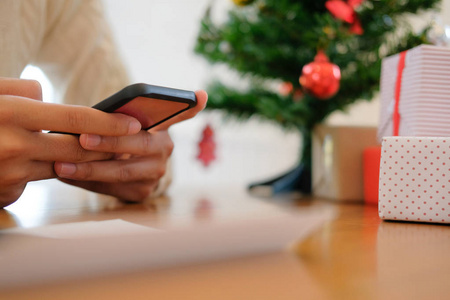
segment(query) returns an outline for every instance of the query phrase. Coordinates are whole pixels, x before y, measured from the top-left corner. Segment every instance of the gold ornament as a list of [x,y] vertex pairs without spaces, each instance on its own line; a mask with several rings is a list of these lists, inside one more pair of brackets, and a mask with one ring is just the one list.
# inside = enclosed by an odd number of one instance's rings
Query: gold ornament
[[233,0],[234,4],[235,4],[239,6],[245,6],[250,4],[255,0]]
[[336,33],[335,29],[330,26],[325,26],[324,28],[323,26],[323,31],[327,36],[330,39],[334,39],[336,35]]

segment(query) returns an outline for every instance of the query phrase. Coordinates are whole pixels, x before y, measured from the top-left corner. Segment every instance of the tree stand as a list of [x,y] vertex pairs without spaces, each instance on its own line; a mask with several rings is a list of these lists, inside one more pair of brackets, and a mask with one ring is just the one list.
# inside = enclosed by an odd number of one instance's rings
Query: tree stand
[[306,195],[311,193],[311,172],[310,168],[306,168],[304,164],[301,163],[293,169],[284,174],[272,179],[265,181],[249,185],[249,191],[256,194],[269,196],[283,193],[287,193],[298,192]]

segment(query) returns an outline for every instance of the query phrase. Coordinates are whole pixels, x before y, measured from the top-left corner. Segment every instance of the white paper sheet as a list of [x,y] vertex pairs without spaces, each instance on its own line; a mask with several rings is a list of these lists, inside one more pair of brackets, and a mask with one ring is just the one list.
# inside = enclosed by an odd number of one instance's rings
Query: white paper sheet
[[2,235],[9,234],[14,234],[27,235],[48,238],[70,239],[91,238],[95,238],[111,236],[119,236],[135,234],[158,232],[159,230],[125,221],[120,219],[114,219],[112,220],[77,222],[52,225],[30,228],[14,228],[1,231]]
[[[92,277],[123,272],[163,268],[248,255],[253,255],[283,250],[291,242],[299,241],[332,217],[333,213],[328,210],[307,209],[301,213],[277,213],[272,216],[254,217],[238,220],[193,224],[189,226],[157,231],[153,229],[119,220],[100,222],[88,222],[49,226],[45,228],[35,229],[27,229],[23,231],[6,230],[0,231],[0,288],[24,286],[64,280]],[[86,234],[89,230],[96,234]],[[115,229],[117,234],[111,234]]]

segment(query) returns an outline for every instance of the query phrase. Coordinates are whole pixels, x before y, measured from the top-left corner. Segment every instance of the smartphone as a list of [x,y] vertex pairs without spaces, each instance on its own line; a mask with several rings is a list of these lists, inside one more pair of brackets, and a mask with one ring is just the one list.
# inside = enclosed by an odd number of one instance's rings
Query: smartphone
[[194,91],[189,91],[140,83],[130,85],[95,105],[92,107],[107,112],[111,112],[127,114],[139,120],[142,125],[142,129],[148,130],[197,105],[197,101]]

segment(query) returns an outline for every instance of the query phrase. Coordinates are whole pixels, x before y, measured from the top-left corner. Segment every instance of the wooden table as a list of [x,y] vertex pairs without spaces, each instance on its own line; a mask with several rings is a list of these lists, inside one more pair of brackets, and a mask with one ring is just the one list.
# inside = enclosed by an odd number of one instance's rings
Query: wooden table
[[443,225],[391,222],[381,222],[377,215],[377,207],[358,204],[337,204],[321,199],[302,199],[298,197],[279,197],[271,199],[256,199],[238,188],[227,187],[217,188],[188,188],[174,187],[167,197],[160,198],[140,204],[126,205],[108,197],[98,197],[90,193],[53,182],[31,184],[20,200],[0,213],[0,228],[25,227],[91,220],[105,220],[119,218],[135,223],[150,226],[157,226],[163,222],[183,222],[190,219],[215,218],[223,211],[245,209],[248,202],[274,203],[299,211],[307,207],[329,207],[337,211],[336,218],[329,221],[290,251],[271,253],[222,261],[205,263],[151,271],[129,272],[97,278],[74,280],[0,291],[0,299],[450,299],[450,226]]

